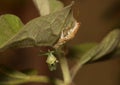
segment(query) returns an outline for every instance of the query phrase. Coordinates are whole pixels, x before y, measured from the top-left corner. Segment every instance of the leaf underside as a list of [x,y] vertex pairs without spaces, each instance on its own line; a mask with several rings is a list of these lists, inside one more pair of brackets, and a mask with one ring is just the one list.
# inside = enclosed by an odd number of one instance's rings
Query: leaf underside
[[[17,31],[14,33],[10,32],[12,33],[12,36],[7,35],[5,35],[7,34],[1,35],[5,37],[4,43],[2,40],[0,46],[0,50],[4,50],[8,48],[14,48],[18,47],[17,48],[25,47],[42,46],[52,46],[56,43],[60,36],[62,31],[66,28],[70,26],[72,28],[74,26],[75,20],[73,17],[71,10],[71,8],[72,4],[66,7],[61,10],[54,13],[49,14],[49,15],[36,18],[27,23],[23,28],[19,27],[19,29],[12,24],[11,27],[14,27]],[[6,27],[5,29],[4,27],[3,33],[7,31],[6,30],[10,29],[10,27]],[[3,26],[4,22],[3,23],[0,21],[2,25],[0,29],[1,30]],[[5,38],[8,36],[10,36],[7,39]],[[10,20],[10,24],[12,21],[14,20]],[[15,25],[18,25],[18,23],[15,23]],[[7,15],[3,15],[4,17]],[[7,19],[9,18],[11,17],[7,17]],[[7,23],[6,25],[8,25]],[[9,32],[8,30],[7,32]]]

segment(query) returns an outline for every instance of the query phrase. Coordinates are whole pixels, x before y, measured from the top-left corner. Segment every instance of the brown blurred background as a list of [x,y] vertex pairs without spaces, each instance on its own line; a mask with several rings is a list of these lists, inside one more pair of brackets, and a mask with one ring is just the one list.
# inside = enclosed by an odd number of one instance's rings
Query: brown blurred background
[[[86,42],[99,42],[111,29],[113,27],[118,23],[118,20],[117,20],[119,16],[116,15],[108,20],[104,19],[103,16],[104,14],[110,6],[114,5],[117,1],[118,0],[75,0],[75,4],[73,9],[74,11],[75,18],[80,22],[81,22],[81,26],[79,31],[77,35],[73,40],[69,42],[70,45],[75,44],[73,45]],[[75,79],[76,85],[120,85],[120,58],[115,58],[113,59],[86,65],[81,69]],[[28,48],[12,50],[8,50],[3,53],[1,53],[0,64],[4,64],[10,67],[20,70],[28,68],[33,68],[39,70],[40,74],[45,75],[53,76],[55,74],[52,72],[53,73],[49,72],[49,71],[45,62],[45,58],[43,57],[39,57],[38,55],[40,48],[38,47],[36,48]],[[23,22],[26,23],[30,20],[34,18],[39,16],[39,15],[32,1],[33,0],[0,0],[0,15],[3,14],[9,13],[14,14],[20,17]],[[68,5],[72,0],[60,0],[66,5]],[[29,85],[41,85],[39,84],[26,84]]]

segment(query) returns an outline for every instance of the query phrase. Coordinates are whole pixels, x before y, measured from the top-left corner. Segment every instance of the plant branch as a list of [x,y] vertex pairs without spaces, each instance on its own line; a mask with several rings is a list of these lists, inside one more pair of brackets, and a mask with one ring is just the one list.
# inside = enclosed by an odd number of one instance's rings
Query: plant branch
[[83,65],[78,63],[78,61],[72,68],[70,71],[71,71],[72,76],[72,80],[73,80],[79,70],[80,69],[81,69]]
[[58,54],[61,68],[62,71],[65,84],[70,84],[71,82],[71,77],[70,73],[69,68],[66,57],[65,58],[64,53],[60,53]]
[[51,83],[51,82],[55,84],[56,85],[64,85],[63,81],[58,79],[52,79],[45,76],[41,76],[33,75],[31,76],[29,76],[23,79],[18,79],[10,80],[5,82],[1,82],[0,84],[5,85],[13,85],[26,83],[30,82],[41,83]]

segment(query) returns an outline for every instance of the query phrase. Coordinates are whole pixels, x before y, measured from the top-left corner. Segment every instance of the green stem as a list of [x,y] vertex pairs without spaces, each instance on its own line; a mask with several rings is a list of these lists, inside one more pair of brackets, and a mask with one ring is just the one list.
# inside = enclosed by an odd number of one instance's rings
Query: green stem
[[63,85],[63,81],[62,81],[58,79],[53,79],[43,76],[31,76],[31,78],[29,80],[32,82],[36,82],[40,83],[38,82],[46,83],[50,83],[51,82],[55,84],[56,85]]
[[71,71],[72,77],[72,81],[74,79],[76,75],[80,68],[82,68],[82,64],[76,63],[78,64],[74,64],[76,65],[72,67]]
[[[65,84],[70,84],[71,82],[71,77],[70,73],[69,68],[66,57],[64,56],[59,56],[59,57],[61,68],[62,71]],[[61,55],[61,54],[60,53],[60,55]]]
[[2,85],[13,85],[26,83],[30,82],[41,83],[51,83],[51,82],[55,84],[56,85],[64,85],[63,81],[62,81],[58,79],[52,79],[45,76],[41,76],[33,75],[32,76],[28,76],[28,77],[24,79],[20,79],[16,80],[15,78],[15,80],[7,81],[3,83],[0,83]]

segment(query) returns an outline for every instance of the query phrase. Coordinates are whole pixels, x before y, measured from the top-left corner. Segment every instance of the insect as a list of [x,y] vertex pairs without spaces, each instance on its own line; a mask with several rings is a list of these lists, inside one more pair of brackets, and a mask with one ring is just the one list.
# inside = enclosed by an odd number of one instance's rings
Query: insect
[[58,61],[54,54],[53,55],[54,51],[50,51],[49,49],[47,54],[46,52],[47,58],[46,63],[47,63],[50,70],[51,71],[56,70],[57,65]]
[[76,20],[74,27],[70,29],[69,28],[71,27],[66,28],[65,32],[64,29],[61,34],[60,38],[56,44],[55,43],[54,48],[57,48],[65,43],[71,39],[74,38],[74,37],[78,30],[80,26],[80,22],[79,24]]

